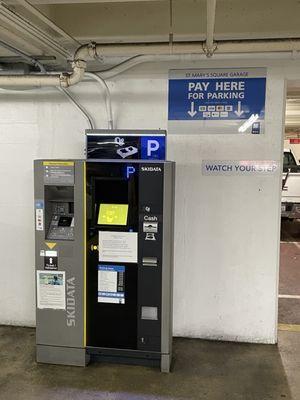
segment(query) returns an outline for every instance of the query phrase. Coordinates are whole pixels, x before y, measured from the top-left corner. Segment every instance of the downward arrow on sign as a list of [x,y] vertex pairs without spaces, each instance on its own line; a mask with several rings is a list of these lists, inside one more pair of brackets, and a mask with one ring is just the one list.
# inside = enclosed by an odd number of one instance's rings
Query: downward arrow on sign
[[237,116],[241,116],[244,112],[241,108],[241,103],[242,102],[238,101],[238,107],[236,111],[234,111]]
[[191,110],[188,111],[188,114],[192,117],[194,117],[197,113],[197,111],[195,111],[194,106],[194,102],[191,102]]

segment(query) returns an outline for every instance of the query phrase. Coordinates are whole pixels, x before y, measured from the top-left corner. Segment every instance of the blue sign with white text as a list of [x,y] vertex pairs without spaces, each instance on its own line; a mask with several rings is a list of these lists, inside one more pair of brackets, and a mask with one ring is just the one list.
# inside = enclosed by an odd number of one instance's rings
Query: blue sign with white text
[[[198,70],[173,71],[170,73],[169,86],[169,96],[168,117],[169,121],[193,121],[198,120],[210,122],[211,121],[221,121],[217,124],[224,122],[224,127],[227,121],[242,121],[249,120],[249,125],[251,129],[253,123],[264,120],[265,112],[266,74],[260,69],[234,69]],[[252,133],[260,133],[260,124],[257,123]]]

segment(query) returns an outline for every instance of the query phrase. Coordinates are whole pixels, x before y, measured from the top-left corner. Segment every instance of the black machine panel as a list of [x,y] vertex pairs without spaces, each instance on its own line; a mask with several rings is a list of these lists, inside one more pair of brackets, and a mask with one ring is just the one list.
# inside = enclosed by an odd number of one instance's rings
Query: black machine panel
[[[137,325],[137,264],[110,262],[100,263],[98,259],[98,245],[99,231],[129,232],[127,231],[137,232],[138,228],[138,182],[137,175],[133,174],[127,175],[126,165],[121,163],[87,163],[87,263],[89,267],[87,271],[87,346],[132,349],[136,349]],[[125,292],[125,304],[98,302],[98,269],[103,265],[108,266],[116,266],[126,267],[123,276]],[[117,204],[128,205],[128,213],[126,225],[102,225],[99,219],[99,212],[100,204]]]
[[[152,351],[160,351],[161,335],[160,309],[161,297],[162,227],[163,193],[163,164],[158,164],[141,162],[137,163],[111,162],[87,162],[86,166],[87,176],[87,328],[87,346]],[[99,262],[99,232],[130,232],[137,233],[137,262]],[[117,287],[115,295],[119,300],[112,299],[99,301],[99,269],[102,277],[108,277],[113,271],[117,280]],[[127,208],[127,215],[120,213],[119,217],[114,220],[112,215],[111,222],[103,224],[104,220],[99,217],[100,209],[104,205],[120,206]]]
[[162,262],[163,198],[163,164],[153,164],[141,163],[139,166],[139,180],[143,183],[139,185],[139,240],[138,244],[139,248],[138,296],[139,302],[138,329],[138,349],[143,350],[161,351],[161,291],[162,269]]

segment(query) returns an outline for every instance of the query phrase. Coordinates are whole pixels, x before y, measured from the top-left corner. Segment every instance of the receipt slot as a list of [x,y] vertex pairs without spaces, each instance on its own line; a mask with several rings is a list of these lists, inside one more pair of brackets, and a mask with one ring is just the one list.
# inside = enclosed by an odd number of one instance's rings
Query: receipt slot
[[169,371],[172,351],[172,300],[174,181],[175,163],[165,161],[115,160],[36,160],[35,165],[35,206],[37,325],[37,362],[71,365],[87,365],[90,360],[116,362],[158,366],[165,372]]

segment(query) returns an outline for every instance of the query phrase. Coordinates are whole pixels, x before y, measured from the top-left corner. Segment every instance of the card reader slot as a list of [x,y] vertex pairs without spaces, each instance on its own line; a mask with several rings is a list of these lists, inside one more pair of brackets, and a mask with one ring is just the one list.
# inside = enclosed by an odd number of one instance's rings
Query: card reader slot
[[45,239],[50,240],[62,240],[73,241],[74,239],[75,220],[74,215],[74,187],[68,186],[53,186],[45,186]]

